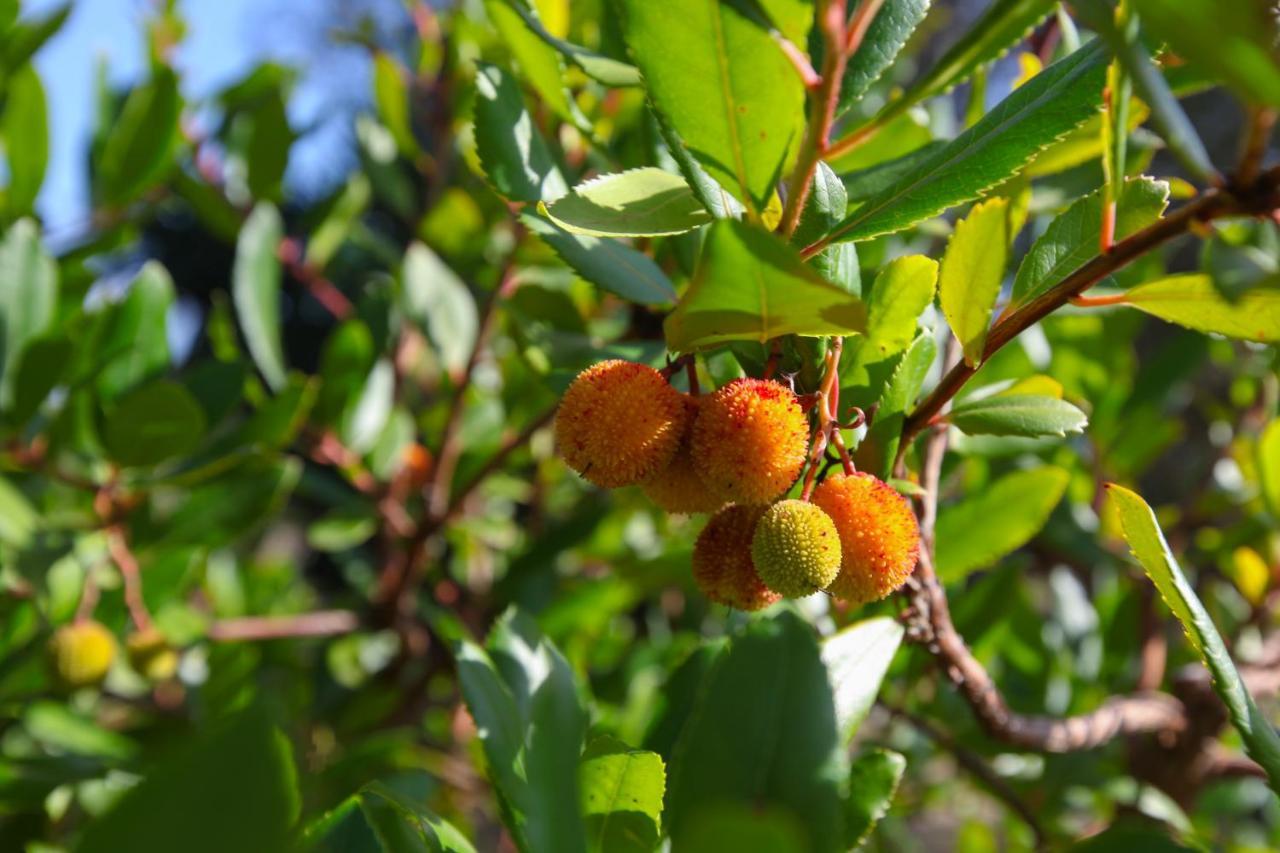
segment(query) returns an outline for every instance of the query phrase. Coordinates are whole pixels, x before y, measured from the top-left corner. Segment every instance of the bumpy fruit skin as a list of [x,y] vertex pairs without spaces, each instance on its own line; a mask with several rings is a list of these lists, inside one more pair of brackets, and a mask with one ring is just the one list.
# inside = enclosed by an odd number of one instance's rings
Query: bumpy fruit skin
[[699,473],[707,484],[725,500],[750,504],[766,504],[784,493],[796,479],[805,461],[808,442],[808,421],[794,393],[789,388],[773,380],[736,379],[717,390],[702,406],[695,423],[692,449]]
[[751,555],[751,542],[758,522],[765,511],[765,507],[730,505],[713,515],[695,542],[692,560],[693,574],[696,584],[709,600],[740,610],[757,611],[778,601],[780,596],[766,587],[757,574]]
[[856,473],[852,475],[838,474],[826,478],[813,493],[813,502],[827,513],[834,522],[840,538],[842,553],[841,571],[828,589],[834,596],[856,603],[866,603],[882,599],[900,588],[915,568],[919,552],[919,526],[909,502],[885,482],[865,473]]
[[839,537],[832,519],[822,510],[810,503],[798,500],[784,500],[770,507],[757,525],[752,542],[752,558],[762,581],[772,590],[785,597],[804,597],[825,588],[835,579],[840,570],[841,554]]
[[675,454],[669,463],[640,485],[646,496],[662,509],[673,514],[711,513],[725,503],[708,488],[697,471],[691,448],[692,430],[702,397],[685,397],[688,425]]
[[671,461],[687,425],[687,410],[681,393],[669,385],[658,371],[648,366],[619,360],[610,360],[596,364],[579,374],[564,395],[557,413],[555,429],[557,444],[566,463],[590,482],[605,488],[614,488],[638,483],[656,473]]
[[116,655],[117,647],[115,638],[107,628],[96,621],[84,620],[65,625],[57,630],[51,638],[48,650],[54,671],[59,680],[67,687],[76,688],[96,685],[102,682],[109,670]]
[[153,627],[130,635],[126,640],[126,650],[130,665],[135,671],[152,681],[166,681],[176,673],[179,662],[179,655],[161,632]]

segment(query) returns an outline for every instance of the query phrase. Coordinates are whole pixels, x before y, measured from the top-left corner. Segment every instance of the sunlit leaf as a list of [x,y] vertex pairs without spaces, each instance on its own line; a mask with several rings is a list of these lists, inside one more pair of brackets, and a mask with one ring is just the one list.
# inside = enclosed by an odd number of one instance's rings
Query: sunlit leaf
[[1215,286],[1211,276],[1197,272],[1166,277],[1131,289],[1124,294],[1124,303],[1160,318],[1198,331],[1216,333],[1235,338],[1265,342],[1280,342],[1280,280],[1268,280],[1246,291],[1233,301],[1224,296]]
[[946,418],[957,428],[969,435],[996,435],[1034,437],[1051,435],[1063,437],[1068,433],[1082,432],[1087,423],[1087,417],[1078,407],[1057,397],[1031,394],[1000,394],[980,399],[963,401],[954,406]]
[[710,222],[712,218],[694,195],[687,183],[680,176],[657,168],[648,167],[596,177],[577,186],[568,194],[545,206],[548,217],[563,229],[574,233],[606,237],[659,236],[683,233]]
[[978,365],[982,359],[991,312],[999,295],[1006,268],[1011,237],[1008,231],[1007,199],[992,198],[975,206],[966,218],[957,223],[942,260],[939,276],[939,292],[942,309],[953,332],[962,345],[965,361],[971,365]]

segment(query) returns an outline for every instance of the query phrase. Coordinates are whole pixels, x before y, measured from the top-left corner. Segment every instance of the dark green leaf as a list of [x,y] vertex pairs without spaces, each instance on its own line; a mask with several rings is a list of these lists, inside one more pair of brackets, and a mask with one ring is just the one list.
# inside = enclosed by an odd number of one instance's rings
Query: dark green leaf
[[280,327],[281,266],[277,252],[283,236],[283,224],[274,206],[264,202],[256,206],[242,227],[237,243],[232,288],[237,319],[253,360],[272,389],[279,390],[286,382],[286,375]]
[[732,192],[756,214],[764,210],[803,133],[805,92],[799,76],[767,31],[732,4],[700,0],[654,3],[649,0],[624,0],[628,46],[644,77],[647,94],[710,176]]
[[969,435],[989,435],[1035,437],[1048,435],[1063,437],[1069,432],[1080,433],[1087,424],[1087,418],[1081,410],[1072,404],[1054,397],[1024,394],[990,396],[977,400],[967,400],[955,405],[947,419],[959,429]]
[[10,227],[0,248],[0,406],[7,406],[12,399],[18,357],[28,341],[46,331],[53,319],[58,296],[58,267],[42,248],[37,227],[30,219],[22,219]]
[[118,119],[107,135],[103,146],[97,175],[103,201],[112,205],[122,205],[129,202],[162,178],[171,165],[178,138],[178,124],[181,102],[176,74],[165,66],[155,70],[153,79],[136,87],[127,98]]
[[1172,554],[1150,506],[1136,493],[1114,484],[1108,484],[1108,495],[1118,511],[1124,536],[1132,551],[1183,628],[1189,640],[1212,675],[1212,686],[1227,707],[1231,720],[1243,739],[1247,753],[1265,769],[1272,790],[1280,793],[1280,739],[1269,720],[1258,708],[1240,675],[1217,628]]
[[839,112],[843,112],[862,98],[869,88],[889,67],[912,33],[924,18],[930,6],[930,0],[885,0],[866,32],[860,45],[848,61],[840,90]]
[[282,184],[294,135],[288,121],[284,92],[276,89],[258,103],[250,115],[251,127],[248,137],[245,154],[248,172],[247,179],[250,191],[255,199],[277,201],[282,196]]
[[935,140],[900,156],[863,169],[852,171],[841,176],[850,202],[862,201],[882,193],[915,172],[948,143],[943,140]]
[[866,308],[858,298],[821,278],[800,260],[795,252],[772,235],[737,220],[720,220],[708,231],[698,270],[675,311],[668,317],[664,325],[669,349],[684,352],[732,340],[765,341],[782,335],[795,334],[806,336],[849,335],[866,329]]
[[521,215],[521,222],[554,250],[560,258],[584,279],[627,300],[643,304],[666,304],[676,301],[675,289],[665,274],[648,256],[629,247],[618,241],[569,233],[548,221],[532,215]]
[[756,813],[776,814],[803,827],[811,851],[842,850],[840,783],[847,771],[831,689],[812,629],[793,613],[785,612],[750,622],[711,669],[695,709],[682,734],[672,764],[667,813],[674,849],[706,849],[694,841],[704,835],[699,826],[709,810],[738,807]]
[[858,448],[856,459],[859,467],[879,476],[887,476],[898,452],[903,422],[913,409],[928,372],[937,354],[937,346],[931,330],[923,330],[893,365],[891,373],[878,400],[879,406],[865,438]]
[[14,424],[23,424],[31,418],[62,378],[72,358],[73,350],[71,342],[61,335],[51,334],[29,340],[18,358],[12,390],[12,402],[8,414]]
[[546,206],[546,215],[560,227],[573,233],[604,237],[660,236],[684,233],[713,220],[681,177],[658,168],[646,167],[600,176],[575,187],[571,192]]
[[906,760],[900,753],[883,749],[874,749],[859,756],[852,764],[845,812],[846,824],[846,843],[850,850],[860,845],[869,835],[879,821],[887,812],[906,768]]
[[103,436],[104,444],[114,460],[125,466],[149,466],[194,450],[199,443],[205,428],[204,410],[183,385],[161,378],[124,395],[107,413]]
[[122,302],[111,308],[100,344],[100,357],[108,360],[99,376],[98,385],[104,399],[109,400],[168,369],[170,361],[167,333],[167,315],[175,300],[174,284],[166,269],[157,261],[149,261],[135,278]]
[[477,149],[482,166],[497,192],[512,201],[534,202],[554,199],[568,192],[568,187],[543,138],[526,109],[519,87],[510,75],[493,65],[478,63],[476,81],[475,128]]
[[40,17],[31,17],[20,21],[8,28],[0,53],[3,57],[5,71],[11,72],[23,65],[54,35],[59,31],[67,19],[72,9],[72,5],[69,1]]
[[932,155],[914,171],[854,211],[832,234],[832,239],[861,240],[900,230],[978,196],[1017,173],[1038,152],[1093,115],[1101,101],[1106,69],[1105,49],[1096,42],[1050,66],[1015,91],[970,128]]
[[44,178],[49,154],[49,133],[45,94],[40,78],[32,64],[26,64],[11,74],[6,83],[3,104],[3,114],[0,118],[0,137],[3,141],[8,175],[8,186],[4,198],[7,215],[11,218],[31,212]]
[[816,241],[827,234],[847,213],[847,193],[842,182],[825,162],[819,161],[799,223],[791,239],[792,244],[804,246]]

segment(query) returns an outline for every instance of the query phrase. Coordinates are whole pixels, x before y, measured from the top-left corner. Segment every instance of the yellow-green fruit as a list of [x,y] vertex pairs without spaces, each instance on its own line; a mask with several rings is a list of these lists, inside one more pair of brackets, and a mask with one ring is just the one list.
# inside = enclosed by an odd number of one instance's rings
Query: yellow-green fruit
[[744,611],[756,611],[775,603],[780,597],[764,585],[757,573],[751,557],[751,544],[757,523],[766,510],[762,507],[730,505],[713,515],[696,540],[692,559],[693,577],[700,590],[711,601]]
[[179,655],[160,631],[154,628],[149,628],[130,635],[126,640],[126,648],[130,666],[137,672],[152,681],[163,681],[173,677],[178,667]]
[[782,384],[771,380],[737,379],[720,388],[702,404],[694,426],[692,450],[698,473],[711,489],[726,501],[751,504],[766,504],[784,493],[796,479],[805,460],[808,443],[808,421],[794,393]]
[[834,596],[856,603],[865,603],[882,599],[902,587],[918,561],[920,531],[916,517],[908,501],[885,482],[865,473],[856,473],[851,475],[837,474],[826,478],[813,493],[813,502],[824,510],[834,522],[840,538],[842,554],[841,572],[828,589]]
[[784,500],[770,507],[757,525],[751,546],[752,558],[761,579],[770,589],[785,597],[804,597],[825,588],[835,579],[840,569],[841,554],[839,537],[832,518],[813,504],[798,500]]
[[114,636],[100,623],[90,620],[82,620],[61,627],[53,635],[49,644],[49,652],[54,671],[59,680],[68,687],[84,687],[101,683],[107,674],[116,655],[117,645]]
[[601,487],[614,488],[638,483],[652,476],[670,462],[686,429],[688,414],[682,394],[671,386],[658,371],[648,366],[619,360],[611,360],[596,364],[579,374],[564,395],[557,413],[555,431],[559,451],[568,465],[589,481]]
[[696,469],[691,449],[692,426],[698,409],[700,397],[687,397],[688,426],[675,454],[668,464],[641,484],[642,491],[658,506],[669,513],[678,514],[709,513],[719,508],[724,502],[706,486]]

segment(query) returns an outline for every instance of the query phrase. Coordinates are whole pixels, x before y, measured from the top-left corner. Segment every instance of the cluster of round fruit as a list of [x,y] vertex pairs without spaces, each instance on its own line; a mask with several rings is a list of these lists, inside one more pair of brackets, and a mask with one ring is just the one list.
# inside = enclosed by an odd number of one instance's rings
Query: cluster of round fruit
[[900,588],[917,564],[919,528],[909,503],[887,483],[864,473],[839,473],[825,478],[812,494],[812,501],[780,498],[793,486],[806,462],[809,446],[809,418],[793,390],[775,380],[735,379],[707,396],[689,396],[672,387],[661,372],[641,364],[611,359],[584,370],[566,391],[557,414],[555,431],[559,450],[568,465],[593,484],[608,488],[637,485],[659,506],[672,514],[715,513],[698,537],[693,554],[693,576],[707,598],[740,610],[758,610],[784,597],[801,597],[823,590],[855,604],[881,599]]
[[[80,619],[59,628],[50,639],[48,650],[53,671],[59,682],[70,689],[98,685],[104,680],[116,657],[118,651],[116,638],[103,624],[90,619]],[[170,679],[176,673],[179,661],[178,654],[160,631],[153,627],[130,634],[125,643],[130,667],[149,680],[157,682]]]

